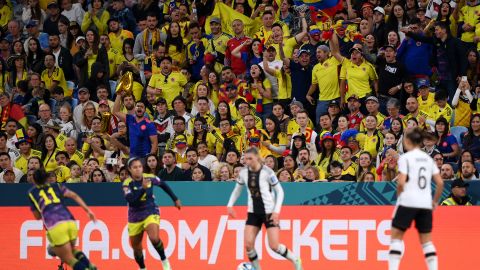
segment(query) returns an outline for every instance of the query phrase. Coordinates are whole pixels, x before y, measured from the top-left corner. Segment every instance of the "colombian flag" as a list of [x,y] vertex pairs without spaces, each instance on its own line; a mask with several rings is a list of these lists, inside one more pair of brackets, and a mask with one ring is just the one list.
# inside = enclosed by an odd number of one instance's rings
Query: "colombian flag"
[[333,16],[337,10],[343,9],[342,8],[342,1],[340,0],[293,0],[294,4],[297,6],[303,5],[307,5],[312,11],[312,9],[317,10],[321,10],[325,13],[331,16]]
[[212,15],[207,18],[205,24],[205,31],[207,34],[211,34],[210,25],[210,17],[217,17],[221,19],[222,25],[222,30],[226,33],[234,36],[234,33],[232,29],[232,22],[237,19],[241,20],[244,24],[244,32],[246,36],[253,36],[257,31],[260,27],[260,25],[250,18],[241,13],[240,13],[223,3],[217,2]]

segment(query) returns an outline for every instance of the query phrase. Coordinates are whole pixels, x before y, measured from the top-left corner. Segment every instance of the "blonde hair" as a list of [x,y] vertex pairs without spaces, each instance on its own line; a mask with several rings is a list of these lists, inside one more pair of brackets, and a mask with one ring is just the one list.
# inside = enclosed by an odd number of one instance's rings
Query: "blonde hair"
[[229,172],[229,178],[231,178],[233,174],[233,171],[231,167],[226,163],[220,163],[217,167],[217,169],[215,173],[215,180],[218,181],[223,181],[225,180],[221,180],[221,171],[225,166],[228,170]]

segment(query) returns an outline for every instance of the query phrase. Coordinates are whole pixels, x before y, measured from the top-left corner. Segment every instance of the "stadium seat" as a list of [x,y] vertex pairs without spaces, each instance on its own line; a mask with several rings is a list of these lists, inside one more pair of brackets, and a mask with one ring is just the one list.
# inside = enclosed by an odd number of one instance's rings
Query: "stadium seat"
[[455,126],[450,128],[450,132],[456,139],[458,143],[460,148],[463,146],[463,135],[469,130],[465,127],[461,126]]

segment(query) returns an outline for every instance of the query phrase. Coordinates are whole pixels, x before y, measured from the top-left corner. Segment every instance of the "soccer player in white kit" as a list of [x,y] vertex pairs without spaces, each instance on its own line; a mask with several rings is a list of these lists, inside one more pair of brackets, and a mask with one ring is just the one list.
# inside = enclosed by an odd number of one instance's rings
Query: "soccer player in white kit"
[[[438,270],[438,260],[435,247],[432,242],[431,238],[432,224],[432,212],[438,205],[444,186],[437,166],[431,157],[420,149],[423,139],[423,130],[416,128],[406,134],[404,141],[404,145],[408,152],[401,156],[398,162],[398,166],[399,174],[397,180],[397,204],[392,222],[391,237],[388,265],[390,270],[398,270],[401,259],[404,252],[403,237],[405,232],[410,226],[413,220],[415,220],[415,226],[418,232],[426,262],[429,270]],[[437,186],[433,199],[432,198],[431,182],[432,177]]]
[[244,240],[247,256],[256,270],[261,270],[258,257],[254,247],[256,238],[264,223],[267,231],[269,245],[272,250],[289,260],[294,264],[295,270],[303,270],[301,260],[296,257],[287,247],[279,242],[279,216],[284,196],[283,190],[273,170],[261,164],[259,153],[257,148],[250,148],[245,151],[244,160],[248,168],[242,169],[239,175],[227,206],[228,214],[235,219],[236,215],[233,206],[240,195],[243,186],[247,185],[248,197],[248,217],[246,223],[244,234]]

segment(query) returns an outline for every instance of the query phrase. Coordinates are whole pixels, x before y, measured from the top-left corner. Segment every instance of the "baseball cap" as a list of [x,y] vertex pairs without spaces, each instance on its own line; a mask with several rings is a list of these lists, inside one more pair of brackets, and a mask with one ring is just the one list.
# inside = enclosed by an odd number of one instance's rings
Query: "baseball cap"
[[78,90],[79,94],[81,92],[85,92],[89,93],[89,92],[88,88],[84,87],[83,87]]
[[50,2],[47,6],[47,8],[58,8],[58,3],[55,1]]
[[469,183],[467,183],[461,179],[456,179],[452,182],[451,187],[452,189],[456,187],[468,187],[469,185]]
[[392,48],[395,52],[396,50],[396,49],[394,45],[388,44],[384,46],[383,49],[385,50],[387,48]]
[[76,38],[76,43],[77,43],[81,40],[85,40],[85,37],[81,36],[80,36]]
[[417,88],[430,87],[429,80],[427,79],[421,79],[417,81]]
[[336,100],[331,100],[333,101],[330,101],[328,106],[331,107],[331,106],[335,106],[340,107],[340,103]]
[[298,56],[299,56],[303,53],[308,53],[306,54],[310,55],[310,51],[306,49],[301,49],[300,51],[299,49]]
[[220,18],[216,17],[211,17],[210,20],[210,25],[212,23],[216,23],[221,24],[221,22]]
[[352,96],[348,97],[347,101],[351,101],[349,100],[354,99],[358,101],[359,99],[359,97],[358,96],[354,94],[355,95],[350,95]]
[[384,15],[385,15],[385,11],[382,7],[378,6],[374,8],[374,12],[378,12]]
[[31,20],[26,24],[26,28],[28,28],[38,26],[38,21],[36,20]]
[[372,95],[368,97],[367,97],[365,101],[367,102],[368,101],[375,101],[376,103],[380,103],[379,102],[378,98]]
[[352,47],[349,51],[350,55],[353,51],[356,51],[360,53],[363,53],[361,49],[359,48]]
[[316,48],[328,53],[329,51],[330,53],[330,48],[326,45],[320,45]]
[[98,104],[100,105],[98,106],[102,105],[106,105],[109,106],[108,101],[106,100],[100,100]]

